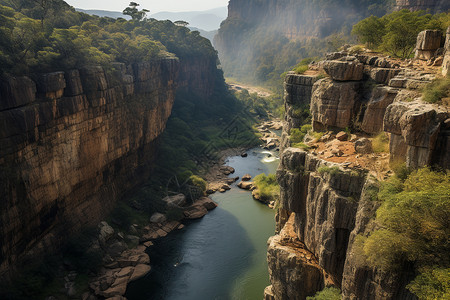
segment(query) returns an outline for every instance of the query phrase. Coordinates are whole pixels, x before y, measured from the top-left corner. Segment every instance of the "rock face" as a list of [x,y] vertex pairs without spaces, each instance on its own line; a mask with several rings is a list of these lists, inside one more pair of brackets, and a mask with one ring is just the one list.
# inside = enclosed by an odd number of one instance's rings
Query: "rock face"
[[355,110],[359,104],[359,96],[360,84],[357,82],[339,82],[328,79],[322,79],[315,84],[313,88],[313,94],[311,100],[311,113],[313,121],[313,129],[319,131],[328,127],[346,128],[351,126],[352,122],[352,117],[356,114]]
[[323,68],[328,75],[334,80],[339,81],[347,81],[356,80],[354,81],[362,80],[363,74],[364,65],[358,62],[350,62],[338,61],[332,60],[334,61],[326,61],[323,66]]
[[[286,115],[280,149],[280,164],[276,174],[280,188],[280,199],[276,219],[276,236],[269,238],[267,255],[271,285],[265,289],[265,299],[303,299],[330,285],[341,288],[343,299],[416,299],[405,287],[414,276],[411,266],[404,266],[400,272],[387,274],[376,268],[368,267],[355,244],[356,238],[359,234],[367,235],[377,228],[373,221],[379,204],[374,198],[378,183],[371,172],[349,162],[342,154],[335,158],[324,153],[321,142],[326,142],[332,151],[333,144],[348,143],[355,148],[355,158],[372,157],[375,146],[371,138],[383,132],[389,137],[390,153],[385,155],[394,163],[406,163],[407,167],[415,168],[436,164],[444,168],[450,168],[450,116],[447,106],[424,103],[421,99],[420,88],[429,84],[435,76],[407,69],[400,69],[384,58],[362,55],[348,57],[341,53],[334,53],[327,56],[331,61],[319,62],[317,66],[323,66],[331,77],[318,80],[308,76],[287,74],[285,96]],[[298,128],[300,122],[293,119],[292,111],[298,103],[305,105],[308,101],[309,96],[313,130],[326,131],[320,139],[321,143],[311,143],[311,152],[290,147],[289,132],[292,128]],[[352,76],[342,76],[360,62],[363,66],[363,75],[361,80],[353,80]],[[346,128],[353,131],[349,141],[344,141],[345,132],[339,132]],[[343,69],[334,75],[329,66]],[[330,163],[331,157],[342,163]],[[308,143],[308,134],[303,142]]]
[[147,176],[154,158],[158,137],[163,131],[174,101],[179,64],[178,59],[163,59],[156,61],[128,66],[117,64],[117,72],[106,72],[100,67],[89,67],[64,73],[60,72],[39,75],[32,79],[25,77],[8,77],[0,81],[0,196],[1,200],[0,221],[0,274],[23,257],[49,250],[58,245],[62,237],[83,225],[94,224],[111,209],[113,204],[125,190],[138,184]]
[[450,10],[450,5],[448,1],[442,0],[396,0],[396,10],[407,9],[412,11],[423,10],[429,10],[431,14],[432,13],[446,12],[449,8]]
[[432,58],[437,49],[441,47],[442,32],[438,30],[427,30],[420,32],[417,38],[416,51],[415,58],[424,60],[428,60]]
[[444,47],[445,54],[443,63],[442,68],[442,72],[443,76],[448,76],[450,68],[450,25],[447,29],[446,34],[446,39]]

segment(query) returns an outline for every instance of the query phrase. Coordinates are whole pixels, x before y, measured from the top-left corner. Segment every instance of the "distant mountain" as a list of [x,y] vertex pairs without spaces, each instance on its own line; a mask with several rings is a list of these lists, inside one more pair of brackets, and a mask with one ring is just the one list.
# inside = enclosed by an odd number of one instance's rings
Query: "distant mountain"
[[150,15],[150,17],[160,20],[169,20],[173,21],[182,20],[188,22],[190,26],[198,28],[207,31],[212,31],[217,30],[220,26],[221,22],[226,19],[228,11],[226,6],[204,11],[178,12],[161,12]]
[[[148,16],[158,20],[169,20],[173,21],[182,20],[188,22],[190,27],[194,27],[201,32],[203,37],[204,36],[211,39],[210,35],[216,33],[205,34],[205,32],[211,32],[219,29],[221,22],[227,18],[228,11],[226,6],[213,9],[202,11],[176,12],[159,12]],[[120,18],[130,19],[130,17],[122,14],[122,12],[101,10],[88,10],[76,8],[77,11],[92,15],[96,15],[101,17]]]
[[91,15],[96,15],[100,17],[120,18],[123,18],[128,20],[132,17],[123,15],[122,12],[113,11],[99,10],[86,10],[78,8],[76,8],[76,11],[82,12]]

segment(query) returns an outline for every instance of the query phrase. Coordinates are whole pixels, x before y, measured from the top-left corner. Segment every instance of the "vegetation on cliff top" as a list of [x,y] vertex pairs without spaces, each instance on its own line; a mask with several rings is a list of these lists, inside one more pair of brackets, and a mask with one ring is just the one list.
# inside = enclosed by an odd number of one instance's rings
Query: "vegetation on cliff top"
[[78,12],[64,2],[58,0],[41,2],[25,0],[0,0],[0,73],[6,72],[16,75],[21,75],[36,72],[47,72],[65,70],[76,68],[86,65],[106,65],[116,61],[130,64],[167,56],[175,55],[180,58],[195,56],[204,56],[215,58],[217,54],[208,40],[200,36],[199,32],[191,31],[187,28],[178,26],[169,21],[158,21],[154,19],[133,20],[102,18]]
[[447,28],[450,24],[450,13],[444,13],[436,15],[427,14],[423,11],[419,11],[411,12],[407,10],[401,10],[384,16],[380,18],[375,16],[371,16],[359,22],[353,26],[352,33],[357,36],[359,41],[366,44],[371,49],[384,51],[394,56],[402,58],[411,58],[415,49],[418,33],[426,29],[435,30],[433,29],[441,30],[444,34]]
[[448,173],[433,171],[428,168],[424,168],[413,172],[405,179],[395,176],[382,184],[378,197],[382,204],[377,211],[375,222],[379,228],[366,237],[358,235],[357,242],[357,247],[369,265],[386,271],[399,269],[407,263],[413,263],[419,275],[408,287],[413,292],[422,299],[442,299],[450,293],[449,279],[445,275],[449,273],[450,261],[448,254],[450,250],[449,240],[450,234],[450,177]]
[[291,69],[303,59],[309,57],[321,56],[330,51],[337,51],[342,45],[351,41],[350,32],[351,26],[360,20],[371,15],[382,16],[391,10],[394,0],[357,1],[319,0],[314,1],[296,0],[283,0],[281,1],[243,1],[232,6],[237,10],[223,22],[215,39],[215,43],[218,48],[226,76],[235,77],[242,81],[255,82],[261,82],[267,85],[280,88],[282,83],[280,76],[284,72]]

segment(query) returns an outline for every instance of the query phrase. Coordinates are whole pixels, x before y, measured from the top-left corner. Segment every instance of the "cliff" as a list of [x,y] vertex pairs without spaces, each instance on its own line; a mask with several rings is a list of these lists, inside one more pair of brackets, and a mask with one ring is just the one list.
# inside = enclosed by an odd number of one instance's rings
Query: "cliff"
[[450,9],[450,5],[448,1],[442,0],[396,0],[396,4],[395,8],[396,10],[407,9],[412,11],[425,10],[429,11],[431,13],[439,13],[448,11]]
[[[368,266],[358,253],[354,238],[359,234],[366,235],[374,230],[373,218],[380,204],[374,198],[379,180],[383,180],[393,174],[388,165],[405,163],[410,169],[435,164],[445,169],[450,169],[448,145],[450,141],[448,134],[450,113],[447,106],[424,103],[421,99],[420,88],[430,83],[438,71],[432,72],[417,71],[388,59],[371,55],[350,56],[345,53],[333,53],[314,67],[317,71],[309,71],[311,75],[288,74],[285,79],[285,102],[286,112],[283,130],[280,163],[277,173],[281,194],[277,218],[276,235],[268,240],[268,261],[271,284],[265,291],[265,299],[304,299],[327,286],[336,286],[342,290],[343,299],[416,299],[405,287],[416,275],[412,266],[404,265],[400,271],[388,274],[379,269]],[[305,142],[311,148],[307,150],[290,147],[289,135],[292,128],[297,128],[304,123],[305,117],[297,113],[299,107],[310,106],[313,130],[325,132],[321,137],[317,138],[310,134],[306,135]],[[389,136],[389,150],[385,153],[377,153],[372,150],[372,141],[381,131]],[[353,132],[351,136],[343,132],[335,133],[347,128]]]
[[25,257],[49,251],[58,247],[64,237],[82,226],[96,223],[110,211],[114,203],[127,190],[143,182],[147,177],[154,159],[158,137],[163,132],[174,102],[179,70],[179,59],[162,59],[157,61],[142,63],[127,67],[123,64],[115,64],[115,71],[107,71],[100,67],[88,67],[68,72],[59,72],[28,77],[6,77],[1,80],[0,133],[0,193],[1,197],[0,224],[0,273],[13,270],[9,268]]

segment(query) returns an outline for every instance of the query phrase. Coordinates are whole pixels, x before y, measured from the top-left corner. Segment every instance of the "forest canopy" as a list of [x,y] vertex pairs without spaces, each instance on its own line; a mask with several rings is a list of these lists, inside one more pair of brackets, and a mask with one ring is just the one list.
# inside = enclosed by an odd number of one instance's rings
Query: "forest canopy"
[[161,57],[171,56],[175,55],[180,58],[203,55],[215,57],[216,53],[208,40],[200,36],[198,32],[191,32],[188,28],[177,26],[169,21],[158,21],[154,19],[138,18],[128,21],[124,19],[101,18],[78,12],[64,2],[59,0],[38,1],[22,0],[0,0],[0,72],[6,72],[18,75],[36,72],[48,72],[58,70],[67,70],[90,64],[105,65],[116,61],[129,64]]

